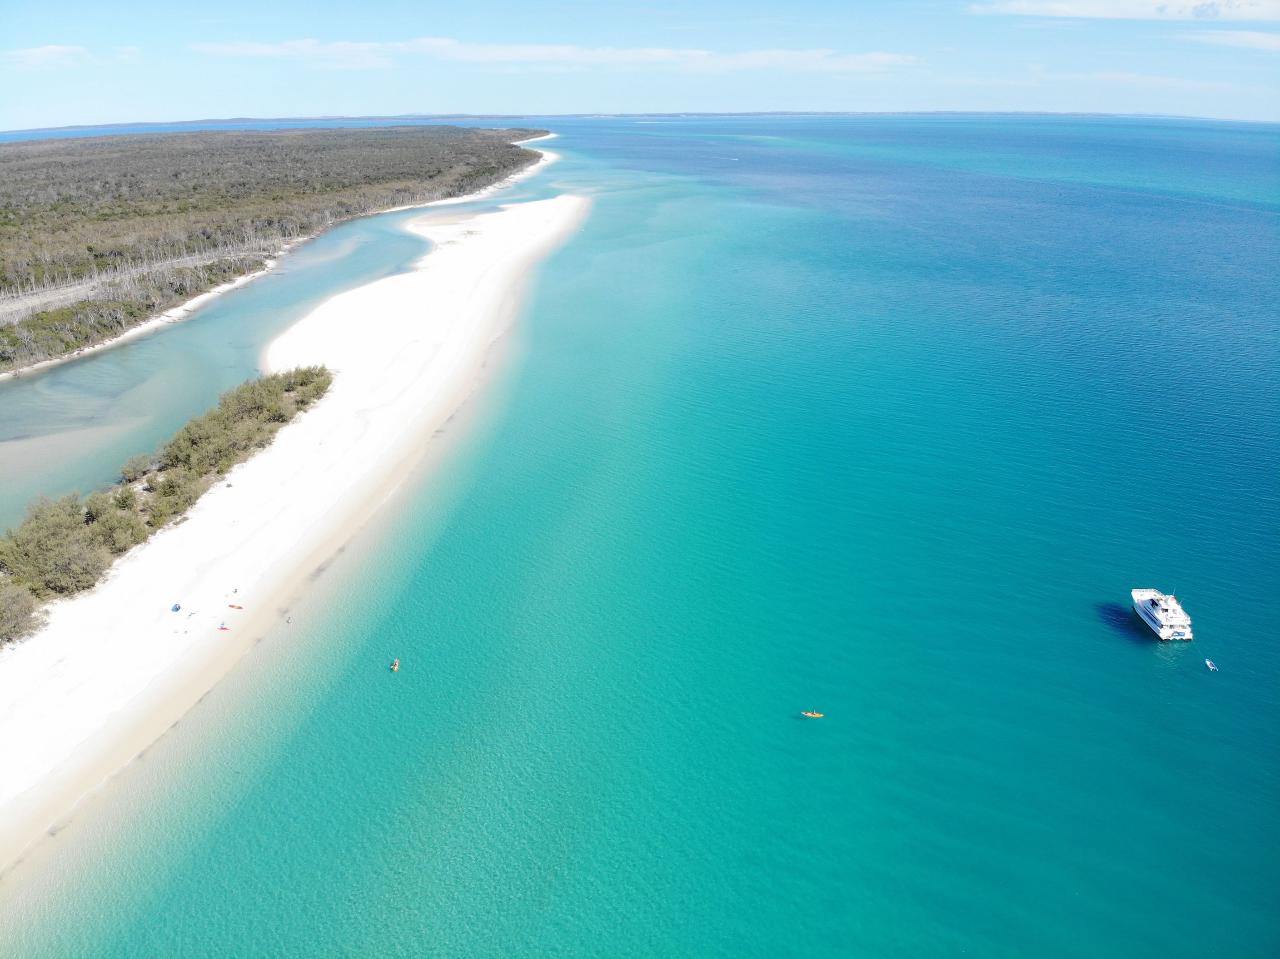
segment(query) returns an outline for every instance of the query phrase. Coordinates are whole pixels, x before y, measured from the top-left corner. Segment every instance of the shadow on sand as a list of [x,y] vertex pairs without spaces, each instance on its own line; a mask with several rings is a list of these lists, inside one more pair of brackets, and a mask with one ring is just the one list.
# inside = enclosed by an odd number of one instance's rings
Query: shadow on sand
[[1128,606],[1113,602],[1095,603],[1095,611],[1100,621],[1117,633],[1132,641],[1146,645],[1159,642],[1154,633],[1141,622],[1134,611]]

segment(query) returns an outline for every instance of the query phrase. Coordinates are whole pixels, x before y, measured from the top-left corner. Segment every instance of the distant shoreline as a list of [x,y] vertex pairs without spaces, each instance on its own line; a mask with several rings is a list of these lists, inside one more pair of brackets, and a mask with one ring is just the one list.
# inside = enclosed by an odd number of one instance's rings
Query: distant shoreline
[[[435,205],[467,202],[484,197],[534,173],[548,162],[546,154],[541,151],[533,151],[540,154],[519,170],[479,190],[461,197],[452,197],[372,211],[336,220],[321,230],[288,241],[266,258],[262,267],[218,285],[139,323],[108,339],[73,351],[0,373],[0,382],[38,373],[119,345],[137,337],[152,333],[162,328],[185,320],[214,299],[271,272],[288,252],[332,228],[352,220],[410,209],[425,208]],[[514,146],[556,137],[554,132],[523,140],[511,141]]]
[[[0,879],[6,878],[40,839],[72,816],[78,803],[134,758],[192,707],[269,630],[281,624],[289,597],[378,510],[389,494],[427,453],[435,436],[481,381],[488,351],[511,321],[527,274],[579,225],[590,204],[582,197],[563,195],[480,213],[418,218],[407,227],[434,245],[413,269],[331,297],[275,340],[265,352],[265,366],[274,371],[305,365],[324,355],[336,374],[330,391],[310,412],[281,430],[272,446],[235,469],[195,505],[185,522],[164,530],[124,557],[94,591],[53,605],[43,631],[0,654],[0,807]],[[371,335],[351,341],[352,320],[372,328]]]
[[1071,118],[1168,120],[1278,125],[1280,120],[1264,120],[1234,117],[1218,117],[1189,114],[1139,113],[1113,113],[1090,111],[1005,111],[957,110],[883,111],[778,111],[667,111],[620,113],[506,114],[464,114],[330,115],[286,117],[213,117],[183,120],[116,121],[94,124],[81,123],[47,127],[0,130],[0,143],[8,136],[13,141],[36,139],[22,134],[66,134],[79,131],[103,131],[182,127],[207,130],[209,124],[319,123],[363,121],[384,123],[409,122],[420,124],[425,121],[447,123],[462,120],[584,119],[599,117],[626,119],[657,117],[662,118],[809,117],[926,117],[930,116],[1028,118],[1060,117]]

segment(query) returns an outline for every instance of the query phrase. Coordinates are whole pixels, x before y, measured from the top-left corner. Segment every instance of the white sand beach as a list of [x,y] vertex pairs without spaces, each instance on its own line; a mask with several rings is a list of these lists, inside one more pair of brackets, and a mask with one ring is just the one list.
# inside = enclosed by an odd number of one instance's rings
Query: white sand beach
[[0,872],[12,865],[34,842],[72,814],[74,806],[170,727],[281,617],[285,599],[374,513],[409,469],[424,457],[432,438],[475,388],[489,348],[511,322],[527,274],[580,224],[590,204],[583,197],[564,195],[477,214],[426,213],[409,226],[435,245],[414,270],[342,294],[325,302],[270,345],[264,360],[270,371],[323,362],[336,373],[329,393],[312,409],[281,430],[272,446],[237,468],[198,502],[186,519],[125,556],[93,592],[50,606],[48,623],[37,636],[0,653]]

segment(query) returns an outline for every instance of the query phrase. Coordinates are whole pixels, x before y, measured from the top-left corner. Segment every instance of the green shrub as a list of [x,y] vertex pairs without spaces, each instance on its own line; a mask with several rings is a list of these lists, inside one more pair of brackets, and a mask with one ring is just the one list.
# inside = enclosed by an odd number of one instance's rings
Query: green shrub
[[84,519],[86,523],[93,524],[97,522],[108,513],[114,511],[114,507],[111,496],[105,490],[91,494],[86,500],[83,505]]
[[154,457],[150,455],[137,455],[129,459],[121,469],[121,478],[127,483],[132,483],[137,481],[153,468]]
[[147,509],[148,523],[153,530],[159,529],[165,526],[178,516],[174,502],[157,498],[151,501]]
[[27,636],[36,629],[41,619],[36,615],[37,606],[36,601],[30,590],[14,582],[8,577],[0,576],[0,643],[8,642]]
[[[130,487],[122,487],[114,493],[97,492],[87,498],[84,505],[85,515],[92,537],[114,555],[119,555],[146,539],[149,533],[143,520],[137,513],[134,507],[135,495]],[[126,501],[124,506],[119,505],[121,501]],[[122,496],[122,492],[129,494]]]
[[149,510],[153,527],[158,527],[185,513],[211,485],[213,478],[179,467],[173,467],[161,474],[154,485],[154,495],[149,504]]
[[70,495],[57,500],[41,499],[31,506],[22,524],[0,541],[0,568],[38,597],[70,594],[92,587],[109,564],[109,554],[91,533],[78,497]]

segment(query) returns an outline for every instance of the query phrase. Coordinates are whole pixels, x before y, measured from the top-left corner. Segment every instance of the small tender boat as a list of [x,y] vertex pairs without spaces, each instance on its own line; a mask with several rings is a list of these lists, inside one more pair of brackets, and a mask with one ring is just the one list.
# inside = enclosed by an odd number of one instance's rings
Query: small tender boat
[[218,630],[221,631],[229,631],[229,627],[227,627],[224,623],[219,625]]
[[235,604],[229,604],[229,608],[236,610],[243,610],[243,606]]
[[398,658],[394,659],[389,669],[393,672],[398,672],[400,667],[400,662]]
[[817,719],[818,718],[824,718],[825,714],[817,711],[804,711],[800,714],[807,718]]
[[1217,666],[1211,659],[1205,659],[1205,664],[1208,669],[1215,672],[1219,670]]

